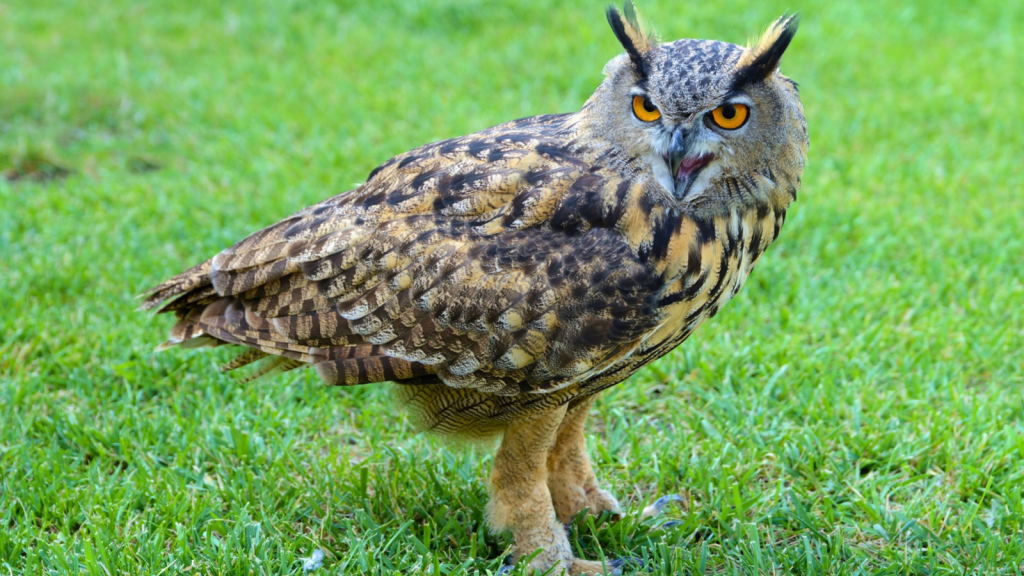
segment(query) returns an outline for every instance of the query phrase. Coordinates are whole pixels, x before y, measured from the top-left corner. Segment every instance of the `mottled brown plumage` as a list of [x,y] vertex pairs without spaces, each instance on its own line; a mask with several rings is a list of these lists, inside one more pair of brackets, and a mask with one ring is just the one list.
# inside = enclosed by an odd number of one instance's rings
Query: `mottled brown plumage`
[[[247,348],[226,370],[264,361],[255,375],[311,364],[328,384],[350,385],[395,381],[407,406],[426,429],[473,438],[506,432],[492,482],[491,524],[514,531],[518,555],[540,546],[548,551],[533,562],[540,569],[561,564],[577,574],[597,569],[572,557],[564,538],[550,532],[556,515],[563,520],[582,509],[619,511],[614,499],[598,489],[581,443],[583,422],[595,394],[619,382],[678,345],[737,293],[763,251],[775,240],[799,185],[807,146],[806,127],[795,85],[777,72],[779,58],[795,32],[795,19],[780,19],[759,42],[746,49],[722,42],[683,40],[665,45],[642,33],[628,8],[626,17],[609,10],[611,25],[628,52],[606,66],[607,79],[578,113],[523,118],[467,136],[424,146],[393,158],[373,171],[364,185],[321,202],[256,233],[153,289],[142,307],[175,313],[178,319],[165,346],[229,343]],[[740,128],[724,130],[711,124],[710,111],[724,105],[751,115]],[[518,503],[509,494],[530,492],[537,483],[548,485],[555,502]],[[658,113],[654,121],[641,120],[637,97]]]

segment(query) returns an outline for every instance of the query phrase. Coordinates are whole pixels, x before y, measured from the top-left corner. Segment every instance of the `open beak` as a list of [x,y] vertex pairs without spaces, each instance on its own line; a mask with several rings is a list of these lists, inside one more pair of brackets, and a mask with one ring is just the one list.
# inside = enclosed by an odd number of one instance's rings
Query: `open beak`
[[690,143],[687,137],[687,130],[678,127],[673,133],[670,143],[668,155],[666,159],[675,182],[675,195],[679,200],[685,197],[700,171],[714,158],[712,154],[704,154],[694,155],[689,152]]

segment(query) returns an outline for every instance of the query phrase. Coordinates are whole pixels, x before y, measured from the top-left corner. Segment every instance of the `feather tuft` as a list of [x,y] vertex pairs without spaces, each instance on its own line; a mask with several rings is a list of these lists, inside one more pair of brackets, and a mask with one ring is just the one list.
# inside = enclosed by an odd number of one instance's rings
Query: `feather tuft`
[[612,6],[607,7],[606,14],[609,23],[618,40],[626,51],[637,73],[642,77],[646,77],[649,71],[646,56],[657,44],[657,39],[653,32],[645,34],[642,27],[632,0],[625,0],[622,13]]
[[778,69],[781,58],[795,35],[799,24],[799,14],[787,15],[779,18],[769,26],[767,30],[754,42],[750,42],[737,64],[732,86],[733,91],[751,83],[763,80]]

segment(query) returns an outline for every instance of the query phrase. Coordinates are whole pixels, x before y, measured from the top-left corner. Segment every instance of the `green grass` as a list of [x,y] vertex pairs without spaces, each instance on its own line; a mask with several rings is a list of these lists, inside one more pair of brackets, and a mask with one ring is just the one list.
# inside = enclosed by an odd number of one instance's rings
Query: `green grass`
[[[389,401],[389,387],[324,388],[307,372],[242,384],[212,369],[228,351],[152,353],[170,323],[134,312],[137,293],[257,228],[361,181],[377,163],[419,144],[474,131],[516,117],[576,109],[600,81],[602,65],[619,51],[598,3],[506,2],[384,3],[304,0],[243,2],[16,1],[0,4],[0,173],[0,202],[0,573],[302,574],[302,559],[319,547],[327,554],[319,574],[481,574],[498,569],[510,537],[488,534],[482,518],[490,456],[417,435]],[[800,83],[812,138],[804,187],[783,232],[738,298],[679,349],[599,399],[591,419],[592,453],[602,479],[634,514],[658,494],[682,494],[688,504],[667,512],[680,526],[580,524],[574,542],[583,556],[644,556],[659,574],[1020,574],[1024,565],[1024,194],[1023,4],[1014,2],[829,3],[821,0],[705,3],[644,0],[640,7],[665,38],[706,37],[741,42],[786,10],[801,9],[804,22],[782,68]]]

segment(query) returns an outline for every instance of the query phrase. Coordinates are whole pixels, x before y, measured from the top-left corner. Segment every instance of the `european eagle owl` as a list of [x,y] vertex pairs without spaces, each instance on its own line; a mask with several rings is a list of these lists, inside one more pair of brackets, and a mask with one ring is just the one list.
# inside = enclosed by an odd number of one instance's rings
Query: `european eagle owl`
[[454,436],[502,436],[491,476],[487,518],[493,529],[513,532],[513,560],[533,553],[529,567],[577,574],[615,572],[621,564],[575,559],[562,525],[579,512],[621,514],[618,502],[599,486],[585,450],[584,423],[595,396],[676,347],[738,292],[762,253],[776,238],[799,187],[809,141],[796,84],[778,72],[780,59],[797,30],[796,17],[782,17],[748,47],[704,39],[661,43],[641,29],[631,3],[621,12],[609,7],[607,19],[625,51],[605,65],[605,79],[578,112],[522,118],[466,136],[429,144],[394,157],[372,171],[362,186],[322,201],[256,233],[154,288],[142,308],[174,313],[179,318],[164,346],[239,345],[246,350],[225,369],[256,363],[254,375],[311,365],[327,384],[346,386],[393,381],[403,403],[423,428]]

